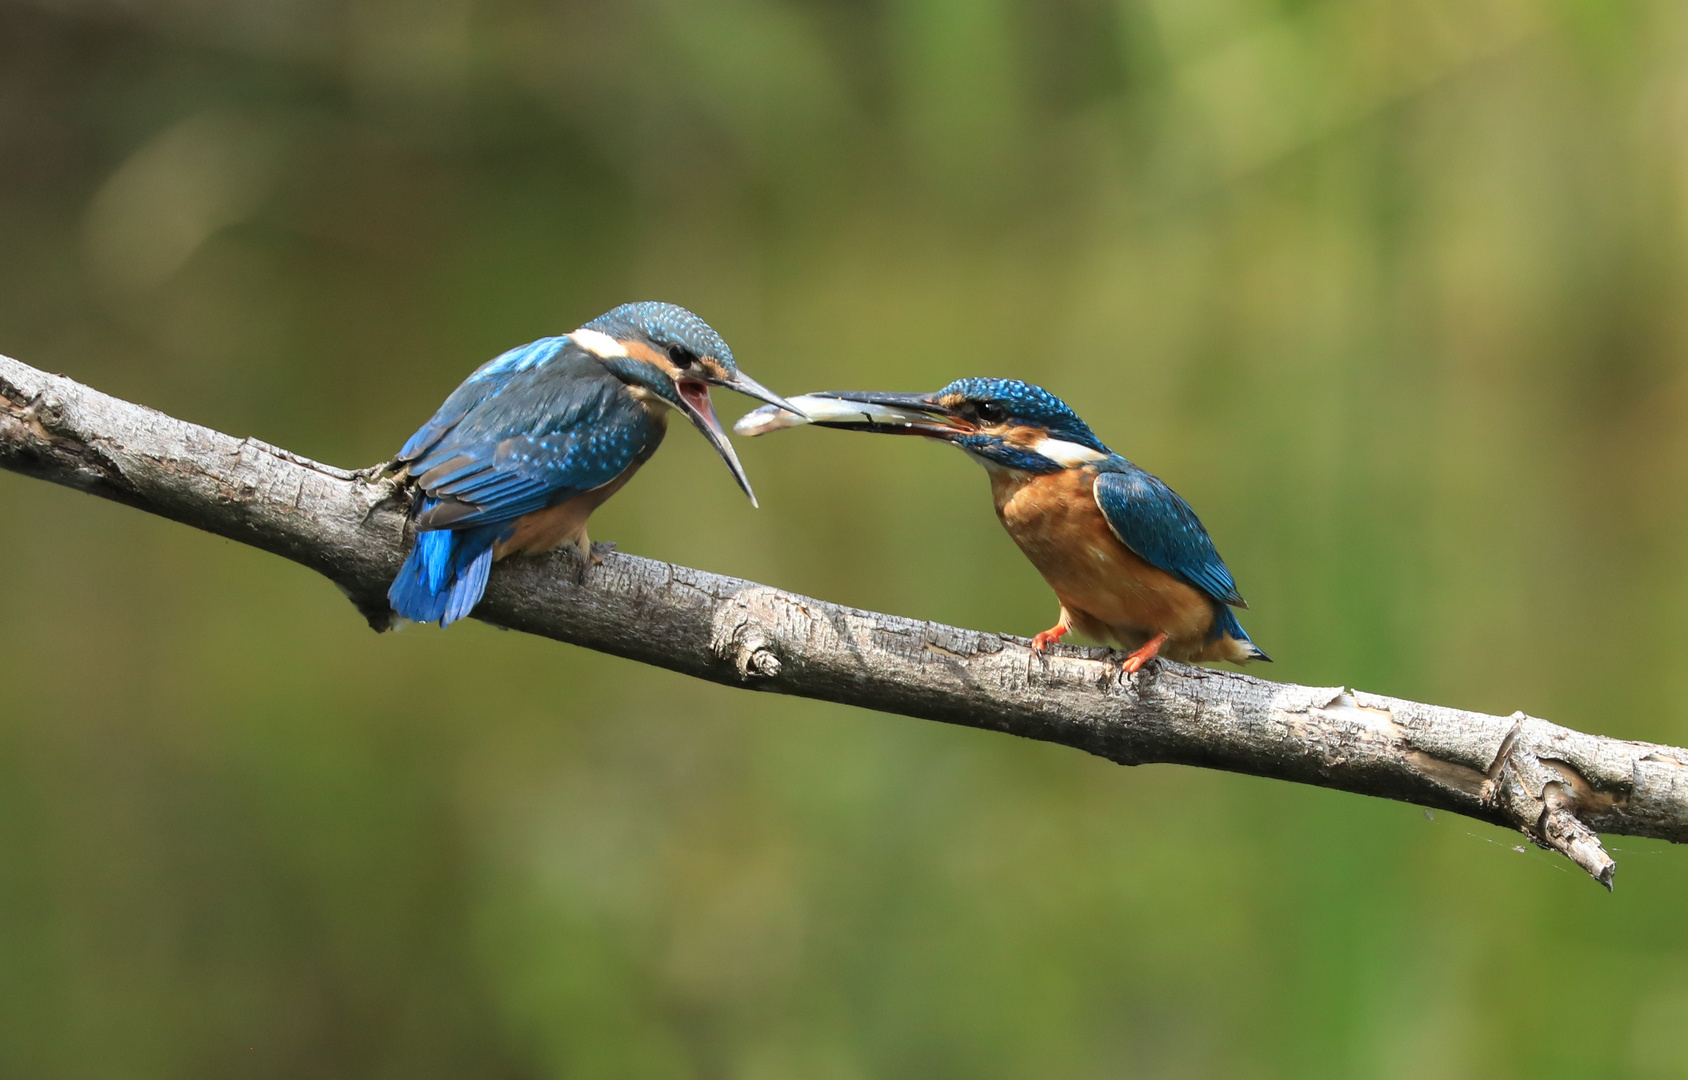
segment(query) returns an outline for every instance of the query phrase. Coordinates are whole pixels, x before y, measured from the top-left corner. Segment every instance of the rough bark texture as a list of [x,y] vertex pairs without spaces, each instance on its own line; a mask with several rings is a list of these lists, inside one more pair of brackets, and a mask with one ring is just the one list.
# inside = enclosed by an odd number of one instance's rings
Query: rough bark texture
[[[1521,713],[1500,717],[1351,691],[1275,683],[1240,674],[1162,662],[1123,680],[1106,651],[1057,646],[1040,659],[1025,640],[847,608],[749,582],[623,554],[612,554],[578,586],[576,565],[563,555],[499,564],[477,618],[729,685],[829,700],[1068,745],[1123,764],[1180,763],[1293,781],[1415,803],[1518,829],[1538,845],[1564,854],[1609,888],[1615,867],[1596,831],[1688,841],[1688,750],[1584,734]],[[342,588],[377,630],[389,624],[385,592],[406,551],[405,494],[390,478],[323,465],[252,439],[239,439],[169,417],[0,356],[0,467],[96,494],[276,553],[318,571]]]

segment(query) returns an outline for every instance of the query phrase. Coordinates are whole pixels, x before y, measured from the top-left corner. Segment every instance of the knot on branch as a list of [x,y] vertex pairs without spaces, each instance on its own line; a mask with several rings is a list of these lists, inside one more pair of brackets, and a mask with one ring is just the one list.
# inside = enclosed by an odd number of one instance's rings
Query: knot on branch
[[1524,735],[1526,724],[1538,726],[1541,722],[1518,712],[1489,772],[1492,781],[1491,798],[1534,843],[1545,849],[1562,853],[1609,890],[1614,886],[1615,862],[1603,847],[1596,833],[1582,818],[1610,811],[1622,800],[1592,786],[1581,769],[1568,761],[1543,755]]
[[782,619],[778,608],[782,601],[782,594],[772,588],[759,587],[740,590],[719,604],[712,621],[710,649],[720,659],[732,662],[741,678],[771,678],[780,674],[782,663],[778,654],[779,642],[775,627]]
[[1294,704],[1285,712],[1301,724],[1312,720],[1323,738],[1326,762],[1333,762],[1368,747],[1388,747],[1406,768],[1441,791],[1456,804],[1468,798],[1496,812],[1497,819],[1521,831],[1537,846],[1562,853],[1610,890],[1615,864],[1602,846],[1590,822],[1604,821],[1626,805],[1627,797],[1596,788],[1588,779],[1590,770],[1569,760],[1577,755],[1563,742],[1563,730],[1518,712],[1495,748],[1474,759],[1471,752],[1479,748],[1452,741],[1421,726],[1410,704],[1403,715],[1397,711],[1401,703],[1341,688],[1334,692],[1317,690],[1309,701],[1301,690],[1282,691]]
[[51,381],[35,387],[11,380],[0,380],[0,460],[9,460],[7,467],[30,474],[52,476],[60,472],[69,472],[62,482],[88,490],[103,482],[120,481],[122,472],[111,458],[101,453],[70,419],[70,401]]
[[1615,862],[1604,849],[1594,831],[1576,815],[1580,805],[1571,785],[1561,781],[1551,781],[1545,787],[1542,795],[1543,811],[1535,827],[1541,838],[1531,837],[1548,849],[1562,852],[1609,890],[1614,886]]

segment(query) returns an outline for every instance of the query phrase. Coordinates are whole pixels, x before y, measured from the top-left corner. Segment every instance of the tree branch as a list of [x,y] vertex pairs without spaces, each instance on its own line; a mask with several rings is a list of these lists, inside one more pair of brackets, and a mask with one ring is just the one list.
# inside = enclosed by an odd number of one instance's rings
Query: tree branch
[[[1331,688],[1272,683],[1240,674],[1163,662],[1122,681],[1106,650],[1057,647],[1040,660],[1026,640],[852,609],[741,580],[616,553],[578,585],[572,557],[560,555],[501,563],[475,616],[495,624],[576,644],[722,684],[817,698],[1068,745],[1122,764],[1179,763],[1292,781],[1415,803],[1518,829],[1541,847],[1561,852],[1610,889],[1615,866],[1595,830],[1688,842],[1688,750],[1583,734],[1521,713],[1500,717]],[[377,630],[389,626],[385,592],[405,553],[405,493],[392,480],[323,465],[252,439],[239,439],[163,415],[0,356],[0,467],[102,496],[284,556],[326,576],[344,591]]]

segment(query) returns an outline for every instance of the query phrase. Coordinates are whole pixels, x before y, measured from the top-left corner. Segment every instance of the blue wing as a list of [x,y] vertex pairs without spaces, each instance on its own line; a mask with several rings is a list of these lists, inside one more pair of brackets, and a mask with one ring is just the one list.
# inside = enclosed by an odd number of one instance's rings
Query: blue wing
[[1094,497],[1112,531],[1128,547],[1151,565],[1181,577],[1216,600],[1232,605],[1246,607],[1232,576],[1216,550],[1209,535],[1189,505],[1160,479],[1118,458],[1118,469],[1100,472],[1094,482]]
[[513,350],[483,366],[450,396],[433,418],[408,441],[400,454],[425,498],[416,520],[420,529],[464,529],[505,522],[562,502],[607,483],[655,450],[663,429],[618,379],[565,338],[550,338]]
[[473,410],[485,405],[509,387],[514,376],[546,366],[573,346],[567,336],[540,339],[508,351],[485,363],[467,378],[442,404],[433,417],[408,440],[397,456],[397,460],[411,462],[446,435]]

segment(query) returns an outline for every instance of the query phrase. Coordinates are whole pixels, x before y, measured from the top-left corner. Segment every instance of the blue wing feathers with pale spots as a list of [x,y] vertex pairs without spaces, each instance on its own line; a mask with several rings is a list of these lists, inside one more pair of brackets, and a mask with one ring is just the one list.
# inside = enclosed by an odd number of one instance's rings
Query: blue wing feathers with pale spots
[[[503,440],[491,453],[467,451],[451,439],[436,460],[448,465],[471,455],[477,460],[458,465],[439,482],[427,482],[424,490],[439,503],[436,510],[418,515],[420,524],[459,528],[512,519],[568,499],[614,480],[631,464],[648,443],[649,427],[643,416],[628,419],[636,429],[609,438],[596,431],[547,432],[538,437],[518,436]],[[432,454],[418,463],[428,481],[434,481],[425,468],[437,458]]]
[[473,410],[485,405],[512,386],[513,377],[550,364],[573,344],[568,337],[546,338],[512,349],[485,363],[467,378],[442,404],[433,417],[407,441],[397,457],[403,461],[414,461],[453,429]]
[[629,396],[618,379],[563,338],[553,338],[506,353],[474,373],[408,443],[400,456],[435,505],[417,513],[420,527],[462,529],[514,519],[608,483],[650,450],[661,436],[646,410]]
[[1218,554],[1210,537],[1190,506],[1161,480],[1118,457],[1103,467],[1094,481],[1094,496],[1107,522],[1120,541],[1150,564],[1180,577],[1223,604],[1246,606],[1230,572]]

